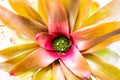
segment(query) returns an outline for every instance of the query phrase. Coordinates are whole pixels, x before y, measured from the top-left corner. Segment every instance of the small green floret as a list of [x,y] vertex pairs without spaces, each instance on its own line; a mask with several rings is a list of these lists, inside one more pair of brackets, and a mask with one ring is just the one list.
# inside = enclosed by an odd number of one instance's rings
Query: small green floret
[[64,53],[68,51],[70,47],[70,43],[68,38],[64,36],[60,36],[56,38],[55,38],[52,43],[53,46],[56,52]]

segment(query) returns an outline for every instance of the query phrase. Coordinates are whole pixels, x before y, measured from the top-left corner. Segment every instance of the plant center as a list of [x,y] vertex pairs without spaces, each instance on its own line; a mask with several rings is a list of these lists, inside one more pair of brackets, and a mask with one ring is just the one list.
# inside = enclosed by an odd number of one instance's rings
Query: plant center
[[56,38],[55,38],[52,43],[53,46],[56,52],[64,53],[68,51],[70,47],[71,46],[68,38],[64,36],[60,36]]

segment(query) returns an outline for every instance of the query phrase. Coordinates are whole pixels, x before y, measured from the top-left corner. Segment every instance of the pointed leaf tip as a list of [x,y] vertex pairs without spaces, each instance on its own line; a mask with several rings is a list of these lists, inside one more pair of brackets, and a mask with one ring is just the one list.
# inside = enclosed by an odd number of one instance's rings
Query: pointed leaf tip
[[75,47],[71,47],[71,48],[66,54],[61,56],[60,59],[61,57],[61,61],[63,61],[63,62],[71,71],[72,72],[79,77],[84,78],[88,78],[90,76],[91,72],[88,64],[86,60],[81,54]]
[[13,72],[9,72],[10,76],[15,76],[15,73]]

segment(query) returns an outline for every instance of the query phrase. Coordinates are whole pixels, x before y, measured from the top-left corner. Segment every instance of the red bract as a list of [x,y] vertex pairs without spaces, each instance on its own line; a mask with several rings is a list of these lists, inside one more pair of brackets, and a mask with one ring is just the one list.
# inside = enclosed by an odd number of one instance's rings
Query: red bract
[[[52,51],[53,47],[52,46],[52,40],[54,40],[54,38],[59,36],[62,35],[67,37],[70,38],[71,42],[72,40],[71,48],[63,55],[58,52],[55,52],[55,50],[53,51],[55,56],[57,56],[58,60],[64,62],[65,65],[76,75],[83,78],[89,78],[91,73],[90,70],[90,69],[86,61],[81,54],[77,48],[74,44],[74,40],[73,42],[72,39],[73,37],[69,34],[72,34],[68,31],[70,31],[68,23],[67,16],[63,7],[61,3],[59,2],[61,4],[56,5],[54,4],[57,4],[58,1],[47,1],[49,2],[47,6],[49,10],[48,11],[48,16],[49,14],[48,21],[48,32],[50,33],[41,33],[37,34],[36,41],[40,46],[44,46],[42,47],[47,50],[49,51],[47,52]],[[49,61],[49,58],[46,58],[46,61]],[[57,8],[57,10],[54,10],[53,7]],[[53,63],[55,59],[56,60],[55,58],[53,61]],[[51,57],[53,57],[52,55]]]

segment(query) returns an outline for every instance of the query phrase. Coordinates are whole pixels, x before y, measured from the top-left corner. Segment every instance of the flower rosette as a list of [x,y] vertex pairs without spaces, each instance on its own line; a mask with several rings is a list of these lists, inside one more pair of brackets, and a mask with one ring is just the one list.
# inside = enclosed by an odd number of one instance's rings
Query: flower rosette
[[[120,11],[119,7],[120,1],[118,0],[114,0],[104,6],[105,7],[100,8],[98,3],[91,0],[37,0],[37,9],[31,4],[26,0],[8,0],[12,8],[15,10],[16,14],[5,8],[0,5],[0,20],[10,28],[16,31],[16,32],[22,39],[26,39],[26,42],[23,44],[10,47],[0,50],[0,56],[7,59],[0,64],[0,68],[6,71],[9,71],[10,75],[18,76],[19,75],[21,80],[26,80],[31,77],[34,80],[82,80],[86,79],[87,80],[93,80],[93,76],[97,80],[119,80],[120,76],[120,69],[119,69],[113,65],[118,63],[119,55],[110,50],[106,48],[108,45],[116,41],[119,41],[120,37],[119,32],[120,34],[120,20],[119,22],[120,14],[119,16]],[[112,61],[116,63],[113,64]],[[114,59],[111,61],[110,59]]]

